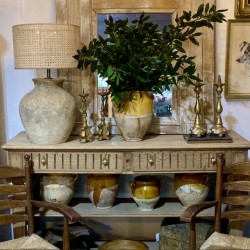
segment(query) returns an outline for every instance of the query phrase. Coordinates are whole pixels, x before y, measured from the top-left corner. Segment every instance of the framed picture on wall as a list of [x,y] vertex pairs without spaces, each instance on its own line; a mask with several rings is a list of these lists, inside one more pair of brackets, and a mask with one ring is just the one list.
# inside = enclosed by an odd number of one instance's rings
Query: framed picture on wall
[[235,17],[249,17],[250,19],[250,0],[235,0]]
[[227,23],[227,38],[226,57],[225,80],[225,97],[228,99],[250,99],[250,19],[230,19]]

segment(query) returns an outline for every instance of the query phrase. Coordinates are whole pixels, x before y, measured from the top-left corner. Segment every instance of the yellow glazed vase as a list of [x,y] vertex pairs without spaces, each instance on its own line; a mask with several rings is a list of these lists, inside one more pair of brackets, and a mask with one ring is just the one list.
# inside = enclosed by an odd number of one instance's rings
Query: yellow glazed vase
[[180,174],[175,174],[174,178],[174,182],[175,190],[177,196],[185,208],[186,207],[203,202],[207,197],[209,190],[209,183],[210,179],[208,174],[200,173],[178,173]]
[[134,200],[138,206],[142,211],[149,211],[153,210],[153,209],[160,198],[160,195],[161,181],[158,177],[154,176],[146,175],[141,175],[143,176],[139,176],[135,177],[133,182],[129,182],[132,191],[132,195]]
[[141,141],[147,132],[151,125],[153,118],[153,102],[154,98],[152,93],[146,92],[144,91],[140,92],[138,91],[133,93],[133,97],[132,101],[126,102],[124,108],[118,111],[114,104],[114,117],[117,125],[125,141]]
[[89,174],[87,177],[87,189],[89,197],[91,201],[97,208],[104,209],[111,208],[113,205],[115,200],[118,193],[119,185],[119,175],[115,174]]

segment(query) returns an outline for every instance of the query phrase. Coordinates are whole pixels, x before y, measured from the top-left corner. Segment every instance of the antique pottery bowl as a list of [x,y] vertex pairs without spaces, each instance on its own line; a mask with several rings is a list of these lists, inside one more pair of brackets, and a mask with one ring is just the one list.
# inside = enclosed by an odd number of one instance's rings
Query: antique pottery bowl
[[143,243],[138,241],[128,240],[114,240],[101,244],[98,248],[98,250],[120,250],[118,249],[127,250],[148,250],[149,248]]

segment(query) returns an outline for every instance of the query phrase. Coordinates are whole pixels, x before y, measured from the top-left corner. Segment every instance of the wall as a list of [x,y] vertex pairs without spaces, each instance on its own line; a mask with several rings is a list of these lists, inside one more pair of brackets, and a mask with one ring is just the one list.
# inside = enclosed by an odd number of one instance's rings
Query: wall
[[[8,140],[15,136],[18,133],[23,130],[23,126],[19,117],[19,103],[22,97],[33,88],[33,83],[31,79],[36,75],[35,70],[14,70],[12,37],[12,26],[17,24],[41,22],[55,22],[55,0],[1,0],[0,3],[0,146]],[[5,233],[0,233],[0,241],[9,239],[11,232],[9,226],[1,226],[0,231]],[[7,161],[5,152],[0,149],[0,164],[6,163]]]
[[[17,24],[28,23],[54,23],[56,19],[55,14],[55,0],[1,0],[0,3],[0,127],[1,125],[0,134],[0,146],[8,140],[12,138],[21,131],[24,130],[19,115],[19,103],[22,97],[33,88],[32,78],[36,77],[36,72],[33,70],[15,70],[14,66],[12,38],[12,26]],[[6,162],[6,154],[1,150],[0,155],[0,163]]]
[[[223,110],[222,117],[224,125],[227,129],[231,129],[234,130],[242,136],[249,140],[250,140],[250,133],[249,125],[250,119],[249,115],[250,105],[250,101],[248,100],[241,101],[231,100],[229,101],[222,97],[222,102]],[[216,75],[220,74],[222,78],[222,82],[224,82],[225,76],[225,68],[226,46],[226,33],[227,25],[228,24],[225,23],[217,25],[216,30]],[[234,1],[229,1],[217,0],[217,9],[229,9],[226,13],[227,19],[234,19]]]

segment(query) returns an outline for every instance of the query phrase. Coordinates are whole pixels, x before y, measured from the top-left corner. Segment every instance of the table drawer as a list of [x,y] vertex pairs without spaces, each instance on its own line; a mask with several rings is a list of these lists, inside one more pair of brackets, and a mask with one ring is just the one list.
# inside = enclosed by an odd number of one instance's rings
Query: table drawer
[[29,154],[33,162],[35,172],[61,172],[80,173],[100,172],[118,173],[123,171],[123,165],[124,153],[120,152],[113,153],[107,152],[27,152],[24,154]]
[[216,158],[217,153],[227,153],[224,151],[180,151],[145,151],[143,152],[133,152],[132,163],[134,172],[142,171],[159,172],[168,172],[189,171],[187,170],[194,171],[215,171],[215,165],[213,162]]
[[24,167],[24,155],[29,154],[33,160],[35,172],[45,173],[48,172],[58,172],[93,173],[116,173],[151,172],[160,172],[164,173],[191,171],[215,171],[215,165],[212,164],[212,159],[215,159],[217,153],[225,153],[226,164],[234,163],[248,160],[248,150],[227,150],[215,151],[211,150],[193,151],[182,151],[146,150],[144,151],[136,151],[114,152],[105,151],[103,152],[66,152],[42,151],[38,152],[30,151],[13,151],[8,153],[8,160],[9,164],[15,167]]

